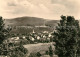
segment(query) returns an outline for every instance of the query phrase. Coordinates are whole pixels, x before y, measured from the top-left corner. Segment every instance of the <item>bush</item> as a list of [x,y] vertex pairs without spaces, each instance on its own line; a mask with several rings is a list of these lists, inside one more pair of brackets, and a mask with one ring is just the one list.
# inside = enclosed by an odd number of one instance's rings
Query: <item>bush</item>
[[12,53],[10,57],[26,57],[26,55],[28,52],[28,50],[27,49],[22,46],[24,45],[20,45],[20,46],[15,48],[13,51],[14,52],[10,52]]
[[36,57],[38,56],[34,53],[30,53],[29,57]]
[[35,54],[39,57],[41,56],[40,52],[38,52]]
[[48,55],[49,53],[49,51],[46,51],[45,54]]

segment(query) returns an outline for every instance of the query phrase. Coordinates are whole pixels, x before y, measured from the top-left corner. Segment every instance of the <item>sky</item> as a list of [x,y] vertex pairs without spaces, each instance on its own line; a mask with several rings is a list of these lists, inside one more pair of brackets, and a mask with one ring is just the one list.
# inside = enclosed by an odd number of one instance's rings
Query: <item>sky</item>
[[48,19],[54,20],[58,19],[59,20],[61,15],[69,16],[69,15],[73,16],[77,19],[79,20],[80,18],[80,0],[0,0],[0,16],[2,16],[4,18],[9,19],[18,17],[27,16],[36,17]]

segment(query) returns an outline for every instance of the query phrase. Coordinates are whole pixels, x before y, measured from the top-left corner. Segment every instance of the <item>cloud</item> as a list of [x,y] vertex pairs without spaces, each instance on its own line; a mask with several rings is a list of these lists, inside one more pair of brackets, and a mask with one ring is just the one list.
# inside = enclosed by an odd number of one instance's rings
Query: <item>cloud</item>
[[[80,1],[78,0],[59,0],[55,1],[57,0],[52,0],[52,4],[57,4],[64,5],[66,7],[64,8],[68,8],[64,10],[68,11],[68,15],[72,15],[76,17],[76,18],[80,18],[79,16],[80,14],[80,10],[79,12],[80,8]],[[65,14],[66,14],[66,13],[65,12]]]
[[0,15],[4,17],[5,18],[13,18],[23,16],[28,16],[39,17],[49,19],[60,19],[60,17],[62,14],[65,15],[72,15],[76,17],[77,19],[80,18],[79,16],[80,14],[79,9],[80,11],[80,1],[78,0],[45,0],[47,1],[43,0],[0,0]]

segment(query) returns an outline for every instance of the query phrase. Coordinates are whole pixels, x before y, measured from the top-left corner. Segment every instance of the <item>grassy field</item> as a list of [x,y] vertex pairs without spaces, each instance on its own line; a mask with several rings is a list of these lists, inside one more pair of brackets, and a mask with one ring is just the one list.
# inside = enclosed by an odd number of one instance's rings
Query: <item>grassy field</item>
[[30,53],[34,53],[43,51],[47,51],[50,46],[50,44],[53,48],[54,51],[54,45],[51,43],[39,43],[37,44],[32,44],[24,45],[24,47],[28,49],[28,56]]

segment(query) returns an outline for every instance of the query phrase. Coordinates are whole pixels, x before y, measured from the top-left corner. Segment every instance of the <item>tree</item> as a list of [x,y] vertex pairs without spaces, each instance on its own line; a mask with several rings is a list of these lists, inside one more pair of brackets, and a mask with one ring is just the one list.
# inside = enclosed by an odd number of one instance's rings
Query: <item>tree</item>
[[53,50],[51,45],[49,48],[49,56],[52,57],[53,57]]
[[47,55],[50,53],[47,51],[44,53]]
[[41,56],[40,52],[37,52],[36,56],[37,55],[39,57]]
[[[78,45],[77,56],[80,56],[80,39],[78,42],[79,44]],[[79,30],[78,36],[80,37],[80,27]]]
[[38,56],[34,53],[30,53],[29,57],[36,57]]
[[[4,22],[1,16],[0,19],[0,55],[4,55],[12,57],[26,57],[26,55],[28,52],[29,51],[25,48],[24,47],[21,42],[20,45],[16,46],[13,47],[13,45],[10,49],[9,44],[10,44],[8,38],[10,37],[10,33],[8,33],[12,30],[11,29],[10,27],[6,28],[4,26]],[[15,43],[10,43],[13,44]]]
[[56,28],[56,32],[54,32],[54,42],[56,43],[55,48],[56,49],[55,52],[59,57],[77,57],[77,53],[79,46],[79,38],[78,34],[79,28],[79,21],[78,20],[74,20],[76,19],[72,16],[67,16],[67,17],[62,15],[61,18],[60,23],[58,23],[58,26]]
[[4,23],[2,17],[0,17],[0,45],[2,43],[5,38],[3,30],[4,30]]
[[[7,40],[5,44],[7,45],[4,45],[5,40],[7,39],[9,35],[9,30],[10,32],[9,28],[6,29],[4,25],[4,21],[2,17],[0,17],[0,52],[1,50],[0,55],[3,53],[5,56],[5,52],[7,54],[8,46],[7,42],[8,42]],[[7,49],[6,51],[3,50]],[[7,46],[6,47],[6,48],[3,47]]]
[[27,49],[23,47],[23,45],[18,46],[20,47],[15,47],[14,49],[10,51],[9,49],[10,54],[11,53],[10,57],[26,57],[26,56],[28,52],[28,50]]
[[5,35],[6,29],[5,31],[4,25],[4,21],[2,17],[0,15],[0,55],[4,53],[4,49],[3,46],[4,48],[3,42],[6,38]]

